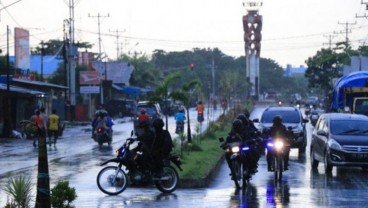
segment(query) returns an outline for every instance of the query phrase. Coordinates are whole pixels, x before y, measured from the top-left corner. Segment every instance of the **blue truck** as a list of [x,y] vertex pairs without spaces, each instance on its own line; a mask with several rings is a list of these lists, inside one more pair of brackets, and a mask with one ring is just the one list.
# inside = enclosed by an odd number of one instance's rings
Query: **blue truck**
[[357,72],[353,72],[338,79],[334,86],[333,90],[331,106],[331,111],[344,112],[349,112],[359,114],[363,114],[368,116],[368,71],[359,71]]

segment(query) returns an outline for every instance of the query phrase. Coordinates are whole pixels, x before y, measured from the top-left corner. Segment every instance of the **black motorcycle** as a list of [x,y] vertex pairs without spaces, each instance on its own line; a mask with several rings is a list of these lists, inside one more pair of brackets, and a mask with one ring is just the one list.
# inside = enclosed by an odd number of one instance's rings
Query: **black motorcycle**
[[112,135],[109,131],[102,127],[99,127],[95,129],[93,133],[93,137],[94,141],[98,143],[101,147],[103,144],[104,143],[108,143],[109,147],[111,145],[112,139]]
[[283,138],[268,138],[266,146],[267,150],[267,154],[271,154],[272,153],[271,167],[273,167],[274,174],[274,178],[275,182],[280,181],[282,180],[282,176],[284,171],[286,171],[285,157],[287,153],[288,155],[289,153],[288,149],[289,143]]
[[237,189],[244,188],[248,185],[251,177],[255,172],[255,167],[249,164],[254,164],[254,154],[258,154],[256,152],[260,148],[258,147],[260,140],[251,140],[243,142],[224,143],[224,139],[219,137],[219,141],[223,143],[220,146],[225,152],[225,154],[230,154],[230,169],[231,175]]
[[116,163],[116,166],[107,166],[100,171],[97,176],[97,184],[99,189],[103,192],[109,195],[116,195],[122,193],[128,185],[128,183],[138,185],[146,185],[154,183],[157,189],[164,193],[172,193],[177,187],[179,179],[178,173],[171,163],[175,164],[178,169],[181,170],[181,162],[179,156],[171,155],[164,159],[164,164],[162,169],[162,173],[158,176],[154,174],[154,169],[152,161],[151,162],[147,161],[147,156],[149,157],[146,152],[142,150],[142,143],[138,140],[134,138],[128,138],[126,141],[116,152],[117,157],[104,162],[100,165],[105,165],[108,163]]

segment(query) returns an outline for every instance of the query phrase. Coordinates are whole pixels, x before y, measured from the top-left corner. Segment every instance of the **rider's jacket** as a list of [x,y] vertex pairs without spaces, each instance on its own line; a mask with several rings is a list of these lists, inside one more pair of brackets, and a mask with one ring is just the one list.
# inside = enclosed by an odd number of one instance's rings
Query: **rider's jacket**
[[175,115],[176,124],[177,123],[184,123],[184,122],[186,119],[185,114],[182,112],[177,112]]
[[273,125],[270,129],[270,136],[273,138],[279,138],[288,139],[289,137],[289,135],[286,127],[282,124],[280,125]]

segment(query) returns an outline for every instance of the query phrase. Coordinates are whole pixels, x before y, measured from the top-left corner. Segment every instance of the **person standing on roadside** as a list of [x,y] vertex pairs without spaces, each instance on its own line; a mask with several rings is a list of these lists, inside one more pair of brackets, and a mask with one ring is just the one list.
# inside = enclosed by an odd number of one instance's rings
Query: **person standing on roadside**
[[34,137],[33,146],[36,147],[36,145],[38,137],[45,137],[45,129],[43,117],[40,115],[40,111],[38,109],[36,110],[35,111],[35,116],[34,114],[31,118],[31,121],[34,122],[37,127],[38,127],[37,132],[37,136]]
[[54,138],[54,145],[55,147],[59,134],[59,129],[60,123],[59,119],[60,119],[58,115],[56,114],[56,110],[54,109],[53,108],[52,113],[48,118],[48,122],[47,126],[48,130],[49,143],[50,147],[52,142],[51,140],[53,136]]

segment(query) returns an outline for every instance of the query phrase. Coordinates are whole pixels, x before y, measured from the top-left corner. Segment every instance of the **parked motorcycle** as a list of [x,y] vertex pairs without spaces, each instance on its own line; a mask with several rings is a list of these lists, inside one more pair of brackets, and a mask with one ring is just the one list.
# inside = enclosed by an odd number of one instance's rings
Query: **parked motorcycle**
[[267,150],[267,154],[273,153],[273,157],[271,161],[272,162],[271,166],[275,168],[273,170],[274,172],[274,178],[275,182],[283,180],[282,179],[283,172],[286,170],[285,158],[286,154],[289,154],[288,148],[289,144],[282,138],[275,138],[273,139],[268,139],[266,146]]
[[99,127],[95,129],[93,133],[93,137],[94,141],[98,143],[101,147],[103,144],[104,143],[108,143],[109,147],[111,144],[112,140],[112,136],[111,132],[110,132],[106,129],[102,127]]
[[258,149],[258,147],[260,140],[251,140],[244,142],[223,143],[225,141],[222,137],[218,139],[222,143],[220,146],[225,152],[225,154],[230,154],[230,169],[231,175],[237,189],[244,188],[248,185],[251,177],[255,172],[255,167],[251,166],[250,164],[254,163],[253,158],[255,153]]
[[159,177],[154,175],[152,162],[144,161],[148,153],[142,150],[142,143],[138,140],[134,138],[128,138],[124,144],[116,151],[116,158],[111,159],[104,162],[100,165],[105,165],[109,163],[116,163],[116,166],[107,166],[100,171],[97,176],[97,184],[99,189],[104,193],[111,195],[116,195],[121,193],[125,190],[129,183],[137,185],[146,185],[154,183],[157,189],[164,193],[172,193],[177,187],[179,179],[178,173],[175,168],[171,165],[171,161],[181,171],[181,162],[179,156],[171,155],[164,159],[164,165],[162,169],[162,173]]

